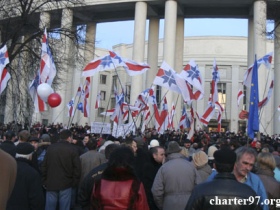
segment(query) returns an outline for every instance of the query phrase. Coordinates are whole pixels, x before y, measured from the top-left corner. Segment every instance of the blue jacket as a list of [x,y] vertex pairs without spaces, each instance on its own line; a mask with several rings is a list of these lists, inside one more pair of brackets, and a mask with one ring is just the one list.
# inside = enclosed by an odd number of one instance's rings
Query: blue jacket
[[[251,172],[250,171],[247,175],[247,178],[245,182],[244,183],[251,187],[256,193],[259,197],[260,195],[260,203],[263,203],[267,198],[266,190],[260,178],[255,174]],[[206,181],[212,181],[217,173],[216,169],[215,171],[214,169],[211,174],[209,176]],[[263,210],[267,210],[269,209],[268,205],[261,205]]]

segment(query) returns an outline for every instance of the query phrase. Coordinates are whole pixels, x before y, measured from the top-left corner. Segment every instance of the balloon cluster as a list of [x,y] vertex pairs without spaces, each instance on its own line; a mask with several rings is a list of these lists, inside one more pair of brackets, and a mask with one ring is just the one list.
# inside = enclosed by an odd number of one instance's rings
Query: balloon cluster
[[55,107],[59,106],[61,102],[61,97],[58,93],[54,93],[53,89],[51,87],[48,83],[43,83],[39,85],[38,85],[37,89],[37,93],[39,96],[43,101],[48,103],[50,107],[54,108]]

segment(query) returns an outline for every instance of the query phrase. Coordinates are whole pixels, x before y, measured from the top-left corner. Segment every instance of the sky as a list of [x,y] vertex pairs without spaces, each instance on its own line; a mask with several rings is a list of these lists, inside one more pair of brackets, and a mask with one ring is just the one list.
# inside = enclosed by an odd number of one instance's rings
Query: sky
[[[213,19],[203,18],[205,19],[185,19],[185,27],[184,32],[185,36],[244,36],[248,36],[248,19],[221,19],[217,18]],[[121,22],[117,22],[103,23],[97,24],[97,28],[96,43],[97,47],[105,48],[106,49],[111,50],[113,45],[120,44],[120,43],[129,44],[133,43],[134,21],[123,21]],[[162,19],[160,22],[160,29],[159,38],[163,38],[164,25],[164,21]],[[272,27],[274,23],[268,22],[268,28]],[[146,26],[146,32],[148,32],[148,20]],[[148,34],[146,33],[146,39],[147,41]]]
[[[185,36],[248,36],[248,19],[203,19],[185,19],[185,30],[184,32]],[[111,46],[122,43],[129,44],[133,43],[134,21],[123,21],[121,22],[117,22],[103,23],[97,24],[97,36],[96,34],[97,47],[105,48],[109,50],[113,48]],[[164,21],[162,19],[160,22],[160,27],[159,38],[163,38],[164,25]],[[148,20],[146,26],[146,31],[148,31]],[[146,41],[148,36],[146,33]]]

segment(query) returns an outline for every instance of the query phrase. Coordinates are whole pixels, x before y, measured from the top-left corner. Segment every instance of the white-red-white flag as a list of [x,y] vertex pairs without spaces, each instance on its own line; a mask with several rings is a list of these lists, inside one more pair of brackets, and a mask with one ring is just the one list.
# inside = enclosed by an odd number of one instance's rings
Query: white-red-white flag
[[55,77],[57,72],[56,68],[52,55],[50,48],[48,43],[47,30],[45,29],[42,40],[41,58],[40,67],[40,84],[43,83],[47,83],[51,86],[53,81]]
[[238,91],[237,100],[237,104],[239,108],[240,101],[244,96],[243,91],[241,90]]
[[95,109],[98,109],[100,106],[101,95],[101,91],[99,91],[96,98]]

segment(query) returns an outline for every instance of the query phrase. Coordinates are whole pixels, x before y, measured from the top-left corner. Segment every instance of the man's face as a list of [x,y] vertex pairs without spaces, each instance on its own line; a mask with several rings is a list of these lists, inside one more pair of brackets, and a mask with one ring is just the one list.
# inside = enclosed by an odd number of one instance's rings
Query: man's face
[[87,144],[89,140],[89,136],[85,136],[83,140],[83,144],[86,145]]
[[30,144],[34,146],[35,150],[36,151],[38,147],[38,142],[36,141],[31,141]]
[[134,153],[136,153],[137,149],[137,144],[134,140],[131,145],[132,148]]
[[237,179],[238,180],[239,180],[245,177],[252,169],[254,165],[255,161],[255,156],[251,154],[245,153],[241,156],[240,160],[235,163],[234,169],[234,173]]
[[184,147],[188,149],[190,148],[191,144],[192,143],[184,143]]
[[153,156],[154,160],[158,163],[163,163],[165,159],[165,150],[162,148],[158,148],[158,150],[156,154],[153,154]]

